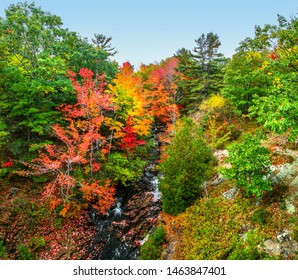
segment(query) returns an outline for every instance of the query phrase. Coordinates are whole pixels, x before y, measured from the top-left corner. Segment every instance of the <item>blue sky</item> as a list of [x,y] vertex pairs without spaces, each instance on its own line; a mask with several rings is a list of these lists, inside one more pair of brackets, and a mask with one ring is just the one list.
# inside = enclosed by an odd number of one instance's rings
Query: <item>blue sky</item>
[[[43,9],[61,17],[65,27],[72,31],[76,31],[83,37],[91,38],[95,32],[113,37],[112,43],[120,53],[114,57],[119,63],[129,61],[137,68],[141,62],[147,64],[151,62],[159,61],[174,54],[181,46],[192,50],[195,46],[195,40],[203,33],[213,32],[219,35],[222,45],[220,50],[225,56],[230,57],[238,46],[240,41],[253,36],[255,25],[276,24],[277,13],[289,18],[298,13],[298,0],[219,0],[207,0],[203,1],[197,0],[152,0],[146,1],[134,0],[35,0],[35,3]],[[10,4],[25,1],[0,0],[0,16],[4,17],[4,11]]]

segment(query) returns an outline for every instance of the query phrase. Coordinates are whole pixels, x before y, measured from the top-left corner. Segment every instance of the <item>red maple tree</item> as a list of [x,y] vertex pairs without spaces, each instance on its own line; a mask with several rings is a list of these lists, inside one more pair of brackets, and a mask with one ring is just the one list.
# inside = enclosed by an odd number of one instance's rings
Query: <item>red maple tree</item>
[[23,163],[30,168],[29,172],[19,172],[19,174],[26,175],[32,174],[36,175],[45,174],[52,174],[53,178],[45,187],[43,197],[49,199],[51,209],[62,203],[64,207],[60,214],[65,215],[70,206],[71,201],[74,195],[75,188],[82,192],[82,196],[85,200],[95,203],[95,207],[104,214],[114,201],[114,196],[115,190],[108,179],[98,179],[102,160],[109,146],[105,136],[101,131],[105,116],[107,112],[115,109],[112,99],[112,95],[104,92],[104,76],[97,77],[93,82],[93,72],[84,68],[79,71],[81,82],[76,81],[76,74],[69,72],[71,80],[77,95],[77,103],[73,105],[64,105],[60,107],[64,114],[64,119],[70,123],[67,128],[56,123],[52,128],[53,133],[59,141],[59,144],[47,145],[42,148],[39,152],[39,157],[34,159],[31,163]]
[[122,131],[123,135],[121,139],[121,141],[120,145],[121,149],[126,150],[129,152],[134,152],[134,148],[138,145],[142,145],[146,143],[145,142],[144,140],[138,140],[135,132],[133,127],[134,123],[131,116],[129,116],[127,120],[126,125]]

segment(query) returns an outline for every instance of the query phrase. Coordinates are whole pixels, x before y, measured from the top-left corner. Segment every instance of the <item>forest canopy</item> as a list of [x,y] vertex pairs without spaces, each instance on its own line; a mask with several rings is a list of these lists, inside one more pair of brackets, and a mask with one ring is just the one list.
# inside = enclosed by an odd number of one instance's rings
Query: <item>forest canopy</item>
[[[288,19],[278,14],[276,24],[255,27],[254,37],[243,39],[231,59],[218,52],[222,42],[215,32],[202,33],[194,41],[193,49],[182,48],[162,61],[141,66],[137,69],[127,61],[120,65],[113,56],[118,52],[113,45],[112,37],[99,33],[88,39],[64,27],[60,17],[44,11],[33,3],[22,2],[8,6],[0,23],[0,176],[1,209],[9,209],[0,222],[10,224],[13,213],[28,212],[36,225],[47,217],[53,217],[55,226],[60,227],[63,219],[75,219],[91,209],[104,216],[117,204],[117,193],[125,194],[140,181],[146,169],[151,166],[159,177],[161,197],[161,211],[166,218],[179,220],[179,226],[172,224],[182,236],[179,244],[188,244],[187,234],[201,237],[194,242],[197,251],[187,245],[175,255],[190,258],[242,257],[240,248],[243,244],[229,235],[224,245],[213,236],[222,251],[201,248],[206,241],[195,225],[188,227],[194,220],[202,224],[202,229],[210,233],[213,214],[235,233],[245,217],[253,229],[250,233],[254,239],[254,229],[273,235],[265,226],[267,220],[262,216],[269,208],[274,210],[270,221],[274,230],[280,229],[276,218],[287,205],[281,192],[283,184],[274,177],[282,164],[296,164],[298,133],[298,16]],[[12,230],[9,226],[0,231],[0,258],[9,258],[5,247],[9,243],[10,257],[28,258],[45,246],[44,239],[33,239],[30,250],[14,241],[1,241]],[[220,196],[231,187],[242,195],[235,199],[236,206],[231,205]],[[159,248],[166,239],[166,232],[172,230],[166,227],[156,229]],[[262,253],[258,253],[255,245],[244,257],[268,258]],[[288,220],[293,233],[293,239],[297,238],[296,216]],[[230,209],[235,217],[234,225],[219,209]],[[213,180],[217,175],[224,184],[221,190]],[[210,212],[209,204],[218,209],[215,214]],[[256,200],[264,210],[255,210]],[[197,211],[201,217],[192,218]],[[294,183],[298,174],[292,174]],[[281,199],[273,198],[277,192]],[[161,250],[155,249],[160,256]]]

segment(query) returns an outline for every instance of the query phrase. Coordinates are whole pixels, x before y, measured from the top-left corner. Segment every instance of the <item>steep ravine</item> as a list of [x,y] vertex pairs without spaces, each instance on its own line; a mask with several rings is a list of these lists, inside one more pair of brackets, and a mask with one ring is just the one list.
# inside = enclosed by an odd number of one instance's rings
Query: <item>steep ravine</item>
[[145,170],[142,178],[133,186],[128,187],[124,190],[118,192],[114,205],[106,215],[98,215],[93,210],[91,213],[91,219],[95,226],[96,232],[94,239],[90,247],[91,255],[93,259],[120,260],[130,260],[137,259],[140,247],[144,239],[155,223],[161,210],[160,196],[158,188],[158,179],[154,164],[149,164]]

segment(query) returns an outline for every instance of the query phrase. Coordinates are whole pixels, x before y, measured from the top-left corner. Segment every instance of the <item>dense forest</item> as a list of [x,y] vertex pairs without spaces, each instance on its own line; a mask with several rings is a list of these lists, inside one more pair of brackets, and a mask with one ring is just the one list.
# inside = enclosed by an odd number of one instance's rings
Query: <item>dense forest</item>
[[[254,38],[244,38],[232,58],[226,58],[219,51],[221,44],[219,36],[211,31],[196,38],[192,50],[181,48],[169,58],[135,69],[128,61],[119,66],[113,57],[117,52],[113,46],[111,37],[95,33],[93,38],[83,38],[77,33],[64,28],[61,18],[43,10],[34,4],[25,2],[9,6],[0,22],[0,259],[182,259],[298,259],[298,251],[298,17],[287,19],[279,14],[275,25],[256,26]],[[148,182],[144,178],[150,175],[156,189],[148,189]],[[133,242],[133,252],[123,256],[120,251],[131,247]],[[113,236],[114,243],[106,247],[105,242]],[[113,257],[105,251],[116,252]],[[106,233],[111,227],[114,233]]]

